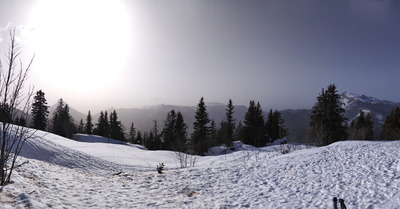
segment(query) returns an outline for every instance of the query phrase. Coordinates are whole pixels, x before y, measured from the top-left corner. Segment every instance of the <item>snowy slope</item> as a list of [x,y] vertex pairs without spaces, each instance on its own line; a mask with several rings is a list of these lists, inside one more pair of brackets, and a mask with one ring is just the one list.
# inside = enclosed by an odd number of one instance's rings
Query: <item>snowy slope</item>
[[[279,154],[279,146],[274,146],[256,149],[246,145],[238,145],[241,150],[224,155],[199,157],[195,168],[179,169],[172,152],[162,151],[147,151],[134,145],[108,144],[85,135],[80,141],[74,141],[51,134],[46,134],[40,139],[33,140],[28,143],[19,162],[29,159],[29,163],[17,169],[13,176],[13,183],[4,187],[0,195],[1,208],[180,208],[332,208],[332,198],[336,196],[345,199],[348,208],[400,208],[400,142],[371,142],[351,141],[335,143],[326,147],[299,150],[285,155]],[[166,170],[164,174],[158,174],[155,169],[159,162],[165,162]],[[114,175],[121,170],[120,175]]]

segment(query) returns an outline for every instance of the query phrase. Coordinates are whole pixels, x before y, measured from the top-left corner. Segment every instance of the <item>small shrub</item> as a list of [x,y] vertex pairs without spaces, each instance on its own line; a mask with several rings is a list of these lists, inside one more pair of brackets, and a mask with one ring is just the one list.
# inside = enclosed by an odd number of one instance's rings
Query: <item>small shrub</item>
[[157,172],[160,174],[162,174],[164,169],[164,163],[160,163],[157,167]]

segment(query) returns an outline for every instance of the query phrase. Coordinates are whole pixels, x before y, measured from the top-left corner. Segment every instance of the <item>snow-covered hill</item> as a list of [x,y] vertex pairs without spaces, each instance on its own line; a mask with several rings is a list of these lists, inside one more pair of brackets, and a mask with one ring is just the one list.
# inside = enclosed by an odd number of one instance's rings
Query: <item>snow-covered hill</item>
[[[348,208],[400,208],[400,142],[371,142],[351,141],[335,143],[326,147],[299,150],[285,155],[280,154],[280,145],[256,149],[248,145],[237,144],[238,149],[230,154],[198,157],[195,167],[180,169],[173,152],[165,151],[148,151],[139,146],[128,144],[106,143],[108,139],[92,136],[80,135],[76,141],[43,132],[36,132],[40,138],[27,142],[18,163],[28,160],[30,162],[15,170],[12,183],[2,188],[0,194],[0,208],[332,208],[332,197],[344,198]],[[165,163],[165,174],[156,173],[156,164]]]

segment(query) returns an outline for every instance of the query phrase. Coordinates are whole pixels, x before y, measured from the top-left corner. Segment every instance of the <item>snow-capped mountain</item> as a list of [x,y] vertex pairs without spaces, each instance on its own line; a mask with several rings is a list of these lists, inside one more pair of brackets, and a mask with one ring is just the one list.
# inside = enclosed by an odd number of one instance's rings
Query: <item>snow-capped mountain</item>
[[[341,95],[341,101],[345,110],[346,110],[345,116],[347,117],[349,124],[352,120],[356,119],[359,115],[360,111],[363,111],[365,115],[367,114],[371,114],[372,120],[374,123],[374,137],[378,140],[381,130],[382,126],[385,122],[386,118],[396,106],[400,106],[400,103],[390,101],[382,100],[364,95],[361,95],[349,92],[343,92]],[[308,124],[310,121],[310,117],[311,110],[308,109],[304,110],[286,110],[282,111],[282,115],[285,120],[285,124],[289,129],[289,139],[296,141],[300,141],[307,138],[308,130]]]
[[346,111],[346,116],[350,122],[359,116],[361,110],[366,114],[370,114],[374,123],[374,133],[375,137],[379,137],[380,132],[383,125],[387,117],[396,106],[400,106],[400,103],[396,103],[391,101],[382,100],[364,95],[359,95],[354,93],[348,92],[344,92],[340,95]]

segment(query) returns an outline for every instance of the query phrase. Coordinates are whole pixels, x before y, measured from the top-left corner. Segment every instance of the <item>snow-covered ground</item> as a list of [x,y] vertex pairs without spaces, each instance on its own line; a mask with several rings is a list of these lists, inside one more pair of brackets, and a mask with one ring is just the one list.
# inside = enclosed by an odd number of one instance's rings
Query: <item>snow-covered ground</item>
[[[378,142],[350,141],[335,143],[326,147],[304,149],[281,155],[279,145],[255,149],[250,146],[236,143],[236,151],[229,151],[222,155],[216,155],[222,148],[213,148],[214,155],[197,158],[195,167],[180,170],[174,152],[162,151],[147,151],[137,145],[121,144],[99,137],[82,135],[75,141],[44,132],[36,132],[39,137],[26,143],[19,162],[30,161],[14,171],[12,183],[2,188],[0,194],[0,208],[332,208],[332,197],[344,198],[348,209],[359,208],[400,208],[400,141]],[[161,162],[165,164],[165,174],[157,174],[156,167]]]

